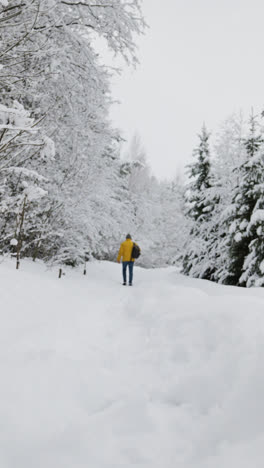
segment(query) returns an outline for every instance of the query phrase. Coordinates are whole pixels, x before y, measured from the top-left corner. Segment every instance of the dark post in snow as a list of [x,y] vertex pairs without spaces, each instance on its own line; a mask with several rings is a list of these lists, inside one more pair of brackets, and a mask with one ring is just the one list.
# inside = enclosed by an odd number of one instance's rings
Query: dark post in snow
[[23,240],[23,226],[24,222],[26,205],[27,199],[27,194],[24,198],[22,209],[22,211],[20,215],[21,219],[20,220],[19,229],[17,239],[18,240],[17,244],[16,265],[16,269],[19,269],[20,263],[20,254],[22,246]]
[[59,276],[57,277],[61,278],[62,274],[62,269],[60,267],[59,272]]
[[83,275],[86,275],[86,264],[85,262],[84,267]]

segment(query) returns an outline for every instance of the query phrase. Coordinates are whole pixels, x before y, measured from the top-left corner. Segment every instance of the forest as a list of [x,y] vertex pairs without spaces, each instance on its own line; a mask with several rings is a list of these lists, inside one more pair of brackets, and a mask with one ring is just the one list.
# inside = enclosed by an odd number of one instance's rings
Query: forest
[[109,117],[109,109],[113,100],[110,87],[111,70],[102,64],[94,43],[97,36],[103,38],[112,52],[123,57],[128,64],[137,64],[135,37],[144,32],[145,25],[138,1],[124,2],[116,0],[107,6],[103,0],[78,2],[52,0],[34,1],[1,0],[1,53],[0,156],[0,247],[2,255],[11,254],[19,259],[24,256],[73,265],[87,261],[92,258],[115,260],[120,239],[128,232],[141,242],[142,252],[141,263],[148,267],[174,260],[179,253],[176,240],[181,229],[180,189],[177,183],[160,183],[152,176],[140,138],[135,135],[125,160],[120,157],[121,132],[112,126]]
[[148,268],[177,264],[186,275],[239,286],[262,286],[264,271],[263,225],[264,221],[264,146],[262,116],[252,115],[247,119],[240,115],[231,115],[213,136],[203,124],[191,162],[187,167],[185,176],[162,181],[153,176],[143,144],[136,133],[124,158],[121,154],[122,132],[113,126],[108,113],[115,98],[111,91],[111,75],[116,72],[104,63],[96,47],[96,37],[102,38],[112,53],[123,58],[129,67],[137,64],[136,38],[144,33],[146,26],[139,1],[112,0],[111,5],[101,0],[80,1],[54,0],[0,0],[0,80],[1,92],[0,115],[0,254],[15,257],[18,269],[21,258],[25,257],[74,266],[88,261],[92,258],[115,261],[120,242],[129,231],[142,248],[139,265]]

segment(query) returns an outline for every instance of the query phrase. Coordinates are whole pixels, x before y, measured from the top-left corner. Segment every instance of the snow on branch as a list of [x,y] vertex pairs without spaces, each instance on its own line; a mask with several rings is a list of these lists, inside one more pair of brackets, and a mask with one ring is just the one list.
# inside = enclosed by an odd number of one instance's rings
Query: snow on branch
[[34,123],[34,119],[31,118],[29,111],[25,110],[22,104],[21,105],[18,101],[14,101],[13,107],[8,107],[0,103],[0,129],[8,129],[28,131],[36,131],[35,129],[31,129]]
[[43,139],[43,146],[41,150],[40,154],[43,159],[45,158],[49,158],[52,160],[54,159],[55,155],[55,146],[54,141],[50,138],[46,136],[44,136]]
[[253,226],[260,223],[264,222],[264,209],[259,209],[254,212],[253,213],[250,220],[249,229]]
[[221,220],[223,220],[231,217],[235,213],[236,209],[236,204],[230,204],[222,211],[221,216]]
[[23,176],[27,178],[32,179],[39,182],[47,182],[47,179],[33,170],[22,167],[9,167],[5,169],[4,170],[8,173],[12,173],[18,176]]
[[34,201],[38,201],[42,198],[48,194],[48,192],[39,187],[37,187],[29,186],[24,192],[27,197],[28,201],[30,202]]

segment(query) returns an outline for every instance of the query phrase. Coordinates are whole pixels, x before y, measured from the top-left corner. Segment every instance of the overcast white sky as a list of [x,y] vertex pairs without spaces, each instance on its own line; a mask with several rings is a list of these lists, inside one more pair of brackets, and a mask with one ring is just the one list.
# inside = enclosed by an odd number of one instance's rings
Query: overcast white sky
[[194,146],[197,142],[197,135],[204,121],[209,130],[216,130],[219,123],[235,111],[243,110],[247,115],[253,106],[255,111],[260,111],[264,106],[263,92],[264,86],[264,0],[164,0],[143,0],[143,11],[150,28],[146,31],[146,35],[139,40],[139,56],[141,64],[136,71],[126,70],[121,77],[115,79],[113,85],[113,95],[123,103],[118,106],[113,106],[112,113],[113,122],[122,129],[125,137],[130,138],[135,131],[139,132],[147,152],[147,156],[155,174],[160,177],[171,177],[188,162]]

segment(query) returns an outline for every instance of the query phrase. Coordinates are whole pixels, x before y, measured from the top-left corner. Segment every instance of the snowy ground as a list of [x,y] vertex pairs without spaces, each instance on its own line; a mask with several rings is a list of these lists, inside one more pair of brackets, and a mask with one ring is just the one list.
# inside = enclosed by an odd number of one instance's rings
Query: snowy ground
[[0,264],[1,311],[0,344],[1,383],[0,388],[0,468],[9,468],[263,468],[264,450],[264,289],[247,290],[220,286],[203,281],[184,278],[174,269],[146,270],[135,268],[135,284],[133,288],[121,286],[121,265],[97,262],[88,264],[87,277],[69,269],[61,280],[57,279],[57,271],[47,271],[44,265],[23,261],[19,273],[9,261]]

